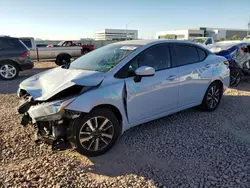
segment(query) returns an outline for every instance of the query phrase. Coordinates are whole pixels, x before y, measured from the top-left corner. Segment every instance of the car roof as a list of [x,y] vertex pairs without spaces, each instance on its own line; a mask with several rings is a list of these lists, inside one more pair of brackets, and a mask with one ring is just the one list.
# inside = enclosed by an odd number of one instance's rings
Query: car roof
[[243,41],[239,40],[233,40],[231,41],[223,41],[215,43],[217,44],[226,44],[224,45],[230,44],[234,44],[245,43]]
[[198,45],[195,43],[190,41],[184,40],[174,40],[158,39],[154,39],[150,40],[129,40],[125,41],[117,42],[117,44],[132,45],[138,45],[145,46],[143,45],[153,44],[168,43],[181,43],[190,44],[194,44]]
[[228,47],[226,46],[230,47],[238,45],[247,45],[245,44],[249,45],[250,43],[249,43],[245,41],[241,41],[237,40],[238,41],[228,41],[218,42],[214,45],[219,46],[223,46]]
[[210,37],[196,37],[194,38],[192,39],[203,39],[212,38]]
[[7,36],[0,36],[1,39],[5,38],[6,39],[18,39],[19,41],[19,38]]
[[0,35],[1,38],[14,38],[16,37],[12,37],[4,35]]

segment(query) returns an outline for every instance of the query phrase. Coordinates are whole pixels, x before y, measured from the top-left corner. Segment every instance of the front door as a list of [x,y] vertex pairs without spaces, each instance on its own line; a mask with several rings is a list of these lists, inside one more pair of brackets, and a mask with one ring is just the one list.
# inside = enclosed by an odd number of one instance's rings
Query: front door
[[142,77],[139,82],[135,81],[134,76],[125,79],[126,88],[127,92],[127,111],[129,123],[133,123],[141,120],[146,119],[158,114],[172,110],[177,108],[178,98],[178,73],[177,68],[171,68],[171,61],[170,46],[165,44],[163,45],[158,45],[151,47],[146,50],[142,52],[135,58],[130,62],[130,69],[135,69],[141,66],[149,66],[154,68],[156,72],[154,76],[146,77]]

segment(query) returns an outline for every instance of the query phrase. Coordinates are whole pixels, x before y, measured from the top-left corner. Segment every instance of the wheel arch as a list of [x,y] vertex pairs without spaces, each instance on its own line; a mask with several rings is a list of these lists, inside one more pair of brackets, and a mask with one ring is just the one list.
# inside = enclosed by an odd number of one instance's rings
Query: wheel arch
[[213,81],[212,79],[208,86],[207,90],[205,91],[204,95],[204,97],[207,91],[211,84],[212,85],[214,83],[218,83],[219,84],[222,91],[222,96],[225,90],[223,81],[219,79],[214,79]]
[[0,64],[7,62],[12,63],[16,65],[19,71],[21,70],[21,68],[19,64],[15,61],[11,59],[3,59],[5,60],[0,60]]
[[222,81],[218,79],[215,80],[210,83],[210,85],[214,83],[218,83],[220,86],[223,92],[224,88],[223,85],[224,85]]
[[123,119],[122,115],[120,111],[116,106],[109,104],[101,104],[99,105],[98,105],[94,107],[90,110],[90,112],[98,108],[107,108],[111,110],[113,112],[120,122],[124,121],[123,120]]

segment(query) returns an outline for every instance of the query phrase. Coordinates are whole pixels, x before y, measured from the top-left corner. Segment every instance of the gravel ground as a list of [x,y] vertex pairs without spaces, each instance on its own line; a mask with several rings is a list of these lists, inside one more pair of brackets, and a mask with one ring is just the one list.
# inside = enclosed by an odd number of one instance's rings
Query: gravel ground
[[127,131],[120,139],[113,149],[109,152],[99,157],[89,158],[80,155],[73,150],[59,151],[52,151],[50,146],[43,144],[36,145],[32,140],[32,127],[24,128],[19,124],[19,120],[16,110],[18,100],[15,94],[18,84],[25,78],[46,69],[50,63],[36,64],[34,69],[22,73],[18,79],[12,82],[0,81],[0,183],[0,187],[188,187],[197,188],[204,187],[233,188],[250,187],[250,125],[249,121],[250,113],[250,84],[244,81],[237,89],[228,89],[218,109],[213,113],[201,112],[195,108],[153,121],[136,127]]

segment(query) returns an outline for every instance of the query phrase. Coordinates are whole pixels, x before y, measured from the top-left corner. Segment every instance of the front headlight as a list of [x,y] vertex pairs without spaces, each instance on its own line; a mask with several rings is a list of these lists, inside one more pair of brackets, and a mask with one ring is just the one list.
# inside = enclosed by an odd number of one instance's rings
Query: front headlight
[[67,106],[76,98],[72,98],[70,99],[64,100],[52,102],[51,103],[47,103],[45,107],[44,105],[44,110],[49,112],[50,113],[54,113],[63,112],[66,106]]
[[71,103],[75,98],[71,98],[71,99],[62,100],[39,104],[30,108],[28,112],[31,118],[36,120],[47,119],[59,119],[62,117],[65,107]]

